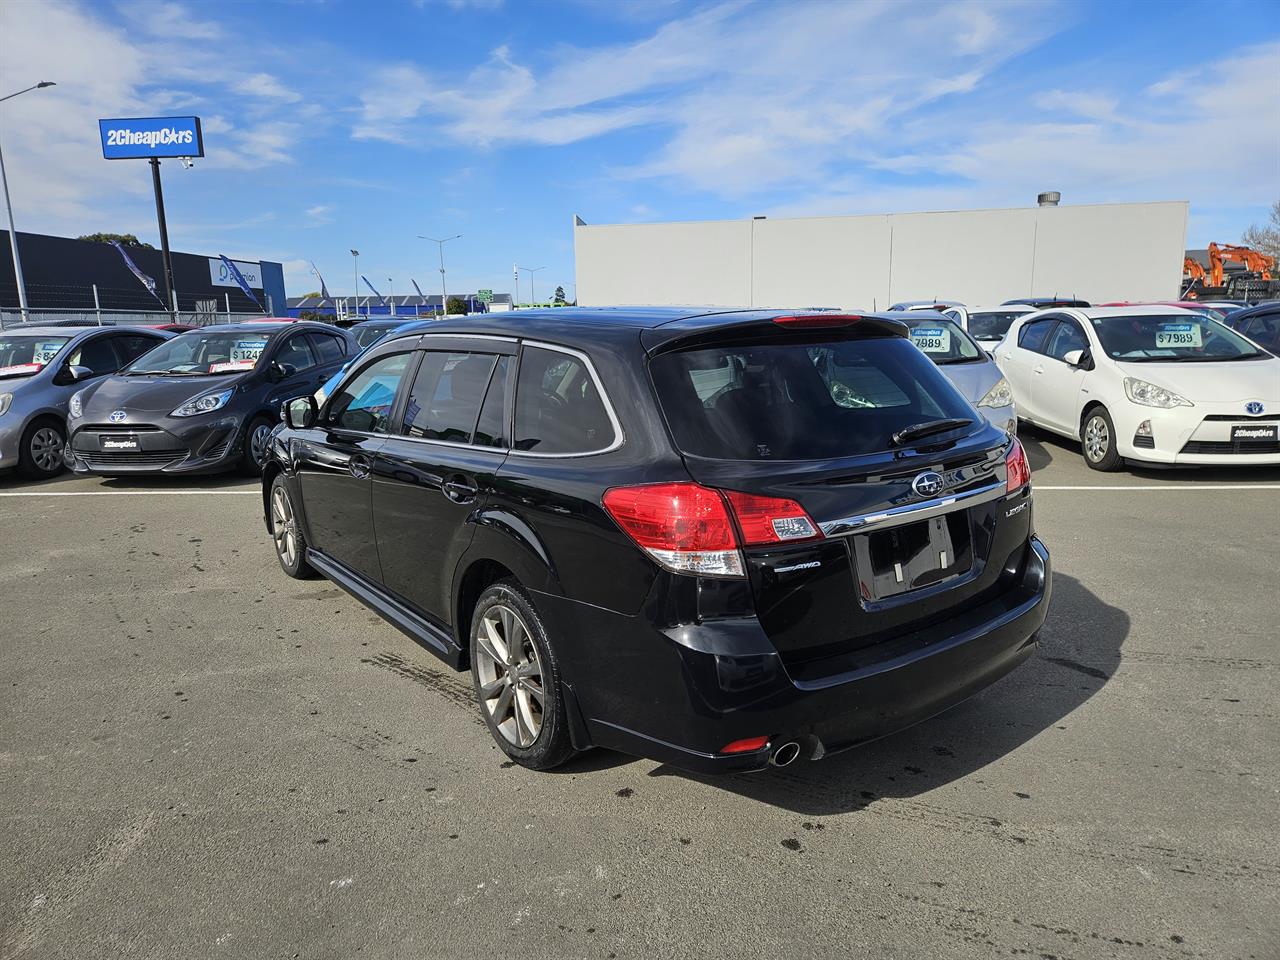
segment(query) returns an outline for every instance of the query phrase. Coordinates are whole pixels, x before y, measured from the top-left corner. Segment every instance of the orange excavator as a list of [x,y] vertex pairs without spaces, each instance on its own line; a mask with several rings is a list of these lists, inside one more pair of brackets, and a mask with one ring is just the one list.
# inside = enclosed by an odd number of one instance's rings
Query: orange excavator
[[[1276,295],[1276,283],[1271,279],[1277,263],[1276,258],[1244,246],[1210,242],[1207,249],[1209,264],[1208,270],[1193,257],[1184,257],[1183,299],[1203,299],[1211,297],[1239,297],[1250,300],[1268,298]],[[1240,263],[1244,269],[1229,273],[1223,268],[1226,262]]]
[[1244,246],[1226,244],[1220,245],[1212,242],[1207,245],[1211,268],[1208,285],[1216,287],[1224,285],[1224,261],[1241,262],[1246,270],[1258,274],[1257,279],[1268,281],[1272,279],[1271,272],[1276,267],[1276,259]]

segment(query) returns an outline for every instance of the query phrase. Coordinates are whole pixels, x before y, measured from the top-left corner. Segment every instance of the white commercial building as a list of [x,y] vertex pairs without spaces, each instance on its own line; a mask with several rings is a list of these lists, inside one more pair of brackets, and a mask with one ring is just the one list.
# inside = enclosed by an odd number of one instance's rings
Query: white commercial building
[[1050,203],[1026,208],[855,216],[606,225],[590,225],[575,217],[576,280],[578,304],[697,304],[773,307],[827,307],[883,309],[895,301],[948,298],[985,306],[1016,297],[1069,295],[1094,302],[1178,299],[1189,209],[1186,201],[1060,206]]

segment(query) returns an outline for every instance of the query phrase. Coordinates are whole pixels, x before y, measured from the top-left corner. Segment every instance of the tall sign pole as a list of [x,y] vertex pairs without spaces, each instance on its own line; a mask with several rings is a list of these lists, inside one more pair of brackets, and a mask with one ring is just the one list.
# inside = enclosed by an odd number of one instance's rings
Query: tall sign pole
[[171,312],[176,314],[176,299],[174,293],[174,280],[160,174],[160,159],[153,157],[149,161],[151,166],[164,271],[165,299],[166,306]]

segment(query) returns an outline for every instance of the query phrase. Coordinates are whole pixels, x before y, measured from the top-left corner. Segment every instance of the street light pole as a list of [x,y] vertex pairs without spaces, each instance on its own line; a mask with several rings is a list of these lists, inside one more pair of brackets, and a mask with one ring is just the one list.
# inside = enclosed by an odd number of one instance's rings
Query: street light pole
[[442,288],[442,306],[441,317],[447,317],[447,305],[446,274],[443,257],[443,244],[454,239],[459,239],[463,235],[457,235],[441,239],[431,238],[418,234],[418,238],[438,243],[441,280]]
[[[0,181],[3,185],[3,190],[8,216],[11,249],[18,295],[20,316],[23,321],[28,320],[28,307],[15,225],[6,174],[4,166],[2,149],[0,149]],[[57,85],[53,82],[44,81],[0,98],[1,102],[31,91]]]
[[389,277],[387,281],[389,285],[390,309],[390,315],[394,317],[396,314],[394,294],[394,288],[393,279]]
[[534,290],[534,274],[539,271],[547,268],[544,265],[536,268],[530,268],[516,267],[517,271],[522,270],[530,273],[530,281],[531,307],[536,307],[536,296]]
[[358,308],[359,293],[358,276],[358,263],[359,251],[351,248],[350,252],[353,257],[353,287],[355,294],[353,304],[357,321],[359,317]]

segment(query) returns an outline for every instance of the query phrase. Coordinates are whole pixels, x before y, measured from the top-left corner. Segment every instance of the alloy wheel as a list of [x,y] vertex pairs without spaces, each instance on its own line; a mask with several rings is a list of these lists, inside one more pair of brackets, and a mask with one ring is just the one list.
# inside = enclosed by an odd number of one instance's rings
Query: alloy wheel
[[259,466],[263,466],[267,454],[269,438],[272,428],[269,424],[261,423],[254,428],[250,436],[250,453],[255,463]]
[[473,644],[481,701],[496,727],[508,742],[517,747],[527,748],[536,741],[542,729],[545,701],[541,660],[527,625],[518,613],[507,605],[499,603],[487,609],[477,624]]
[[1105,419],[1099,415],[1093,415],[1086,424],[1084,444],[1086,454],[1091,461],[1098,462],[1104,458],[1109,450],[1110,442],[1109,430]]
[[279,556],[286,566],[291,567],[296,563],[298,548],[297,525],[287,493],[282,487],[277,487],[272,496],[272,528]]
[[63,466],[62,457],[62,450],[64,443],[62,435],[55,429],[51,427],[42,427],[33,434],[30,444],[30,452],[32,460],[39,469],[47,473],[55,472]]

